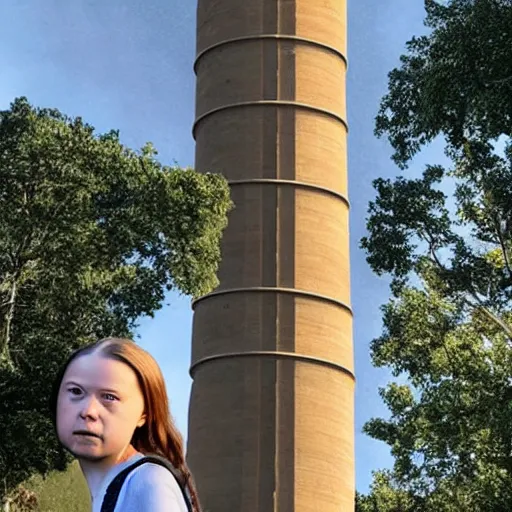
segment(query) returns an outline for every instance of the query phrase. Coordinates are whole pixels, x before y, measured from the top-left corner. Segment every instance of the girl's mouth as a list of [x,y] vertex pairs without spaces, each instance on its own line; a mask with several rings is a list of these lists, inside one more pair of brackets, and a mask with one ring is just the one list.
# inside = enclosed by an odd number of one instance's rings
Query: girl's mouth
[[101,439],[103,439],[102,436],[93,432],[85,430],[78,430],[73,432],[73,435],[83,436],[96,438]]

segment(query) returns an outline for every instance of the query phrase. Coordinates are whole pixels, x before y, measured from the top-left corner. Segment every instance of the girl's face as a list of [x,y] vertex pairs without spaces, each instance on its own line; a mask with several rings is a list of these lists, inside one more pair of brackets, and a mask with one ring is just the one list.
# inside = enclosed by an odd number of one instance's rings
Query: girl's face
[[123,362],[106,358],[98,352],[76,357],[67,368],[60,386],[57,403],[57,432],[60,442],[78,459],[90,461],[109,461],[114,463],[122,456],[129,445],[135,429],[145,423],[144,408],[144,399],[135,372]]

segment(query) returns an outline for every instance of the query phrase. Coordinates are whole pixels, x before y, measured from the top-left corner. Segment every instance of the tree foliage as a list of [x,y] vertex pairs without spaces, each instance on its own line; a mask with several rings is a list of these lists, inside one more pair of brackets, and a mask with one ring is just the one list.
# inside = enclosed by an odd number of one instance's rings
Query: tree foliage
[[510,136],[512,132],[512,60],[509,55],[512,38],[512,12],[510,0],[425,0],[426,17],[425,24],[429,31],[428,35],[414,37],[406,44],[407,52],[400,57],[400,66],[390,72],[388,91],[382,101],[376,123],[376,135],[387,135],[395,151],[394,160],[402,167],[426,144],[439,135],[443,135],[451,148],[459,148],[468,140],[478,138],[486,140],[496,138],[503,134]]
[[413,496],[408,492],[402,489],[394,482],[392,474],[388,471],[379,471],[374,476],[374,480],[371,487],[371,493],[367,496],[356,493],[356,512],[416,512],[421,509],[416,507],[421,507],[421,499]]
[[69,118],[55,109],[33,108],[24,97],[17,98],[9,109],[0,113],[0,474],[5,491],[32,473],[65,467],[67,459],[56,443],[47,408],[50,380],[70,351],[86,341],[106,335],[131,335],[140,315],[151,315],[161,307],[165,292],[173,289],[192,296],[204,294],[217,285],[216,272],[220,258],[220,239],[231,203],[227,184],[221,176],[161,165],[151,144],[136,152],[122,145],[117,131],[97,135],[92,127],[78,118]]
[[[368,235],[361,240],[373,271],[392,277],[392,298],[383,308],[383,334],[370,344],[374,365],[388,367],[401,383],[394,382],[379,391],[390,412],[390,419],[374,418],[363,427],[367,434],[388,444],[395,461],[391,472],[376,472],[369,496],[357,496],[359,512],[508,511],[512,500],[512,149],[511,136],[512,110],[512,2],[497,0],[449,0],[445,2],[425,1],[429,35],[411,40],[400,67],[390,73],[389,92],[383,99],[377,121],[377,134],[387,135],[395,150],[395,162],[404,167],[419,149],[439,135],[446,139],[450,166],[428,165],[419,176],[375,180],[377,198],[369,204]],[[504,149],[495,144],[499,136]]]

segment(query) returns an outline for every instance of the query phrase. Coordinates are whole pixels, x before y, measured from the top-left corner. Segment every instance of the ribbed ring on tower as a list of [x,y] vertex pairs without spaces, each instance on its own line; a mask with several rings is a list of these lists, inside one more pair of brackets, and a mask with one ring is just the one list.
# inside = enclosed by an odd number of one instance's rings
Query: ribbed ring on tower
[[343,53],[335,47],[319,41],[295,35],[277,34],[258,34],[256,35],[242,36],[228,39],[215,43],[198,53],[193,66],[195,72],[197,73],[197,67],[200,60],[208,53],[220,47],[236,43],[259,40],[286,40],[309,45],[331,52],[340,58],[344,63],[347,68],[348,66],[347,59]]
[[214,291],[195,299],[192,303],[192,309],[194,309],[198,303],[206,299],[223,295],[238,293],[258,292],[256,293],[265,292],[290,294],[330,303],[347,311],[352,315],[352,310],[349,305],[332,297],[303,290],[285,287],[271,287],[257,286],[255,287],[248,287],[232,288]]
[[347,123],[342,116],[333,111],[312,105],[295,101],[277,100],[256,100],[254,101],[238,102],[217,107],[198,116],[194,123],[192,131],[193,136],[195,140],[197,126],[198,126],[201,121],[210,116],[219,112],[236,108],[266,106],[276,106],[289,107],[306,110],[329,116],[342,124],[348,133],[348,127]]
[[339,371],[349,376],[354,381],[356,380],[353,372],[347,368],[332,361],[325,359],[291,352],[271,351],[247,351],[245,352],[234,352],[218,354],[212,356],[208,356],[201,359],[192,364],[189,370],[190,377],[194,378],[195,372],[198,367],[206,363],[222,359],[229,359],[245,357],[266,357],[284,359],[291,359],[303,362],[311,363],[329,367],[332,369]]
[[231,180],[227,181],[230,186],[243,185],[255,185],[264,184],[287,185],[323,192],[333,196],[343,201],[348,208],[350,208],[350,204],[348,198],[344,195],[332,189],[314,184],[306,182],[291,180],[268,178],[255,178],[253,179]]

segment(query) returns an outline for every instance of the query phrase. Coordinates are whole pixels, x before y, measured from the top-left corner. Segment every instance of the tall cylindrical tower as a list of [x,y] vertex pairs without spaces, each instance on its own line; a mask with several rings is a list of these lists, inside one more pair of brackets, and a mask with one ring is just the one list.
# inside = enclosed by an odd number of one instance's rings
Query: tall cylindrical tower
[[345,80],[346,68],[346,0],[199,0],[197,19],[197,98],[195,127],[197,171],[222,172],[229,181],[235,206],[223,238],[219,288],[194,303],[191,377],[193,381],[189,418],[188,457],[204,508],[209,512],[349,512],[354,507],[354,383],[349,271],[349,231],[347,185]]

